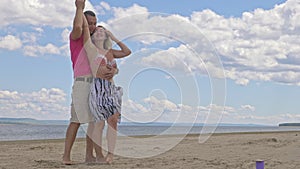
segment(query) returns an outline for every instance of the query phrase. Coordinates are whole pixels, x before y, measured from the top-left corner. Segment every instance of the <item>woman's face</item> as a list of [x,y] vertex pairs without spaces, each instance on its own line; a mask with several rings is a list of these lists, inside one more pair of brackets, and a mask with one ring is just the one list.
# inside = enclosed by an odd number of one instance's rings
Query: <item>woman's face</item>
[[92,36],[93,40],[106,40],[107,38],[106,32],[104,28],[102,27],[96,27],[96,28]]

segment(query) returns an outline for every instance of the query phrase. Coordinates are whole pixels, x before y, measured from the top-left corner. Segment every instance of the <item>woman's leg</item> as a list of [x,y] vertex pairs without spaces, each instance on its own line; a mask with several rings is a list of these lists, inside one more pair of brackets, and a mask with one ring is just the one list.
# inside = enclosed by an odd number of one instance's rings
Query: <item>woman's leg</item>
[[104,156],[102,150],[102,138],[103,130],[105,123],[106,122],[102,120],[100,121],[95,123],[94,126],[93,135],[92,137],[94,142],[94,146],[96,154],[96,162],[104,162]]
[[107,123],[108,123],[107,132],[107,139],[108,149],[108,153],[106,157],[106,162],[110,164],[112,163],[114,154],[115,144],[116,146],[117,132],[117,125],[120,114],[121,113],[115,113],[115,114],[108,118]]

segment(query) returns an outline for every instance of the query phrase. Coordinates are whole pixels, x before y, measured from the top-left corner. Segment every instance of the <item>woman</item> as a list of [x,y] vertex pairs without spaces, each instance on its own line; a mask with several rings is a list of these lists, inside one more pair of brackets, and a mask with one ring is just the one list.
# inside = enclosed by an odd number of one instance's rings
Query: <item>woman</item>
[[[129,48],[123,43],[116,38],[112,33],[101,26],[98,26],[93,33],[91,37],[89,32],[87,20],[83,16],[84,22],[84,40],[85,44],[84,46],[87,53],[94,78],[91,87],[89,102],[91,111],[94,116],[95,120],[95,125],[92,137],[93,137],[95,143],[96,157],[96,162],[106,162],[111,164],[113,160],[113,154],[115,146],[117,134],[117,124],[120,116],[121,110],[121,106],[122,88],[114,85],[113,78],[109,79],[105,79],[101,69],[108,68],[108,69],[117,68],[117,65],[115,59],[118,58],[122,58],[128,56],[131,52]],[[105,123],[106,120],[108,124],[107,132],[108,152],[107,157],[103,157],[101,145],[102,141],[102,133]],[[112,49],[112,45],[111,40],[115,42],[120,48],[120,50]]]

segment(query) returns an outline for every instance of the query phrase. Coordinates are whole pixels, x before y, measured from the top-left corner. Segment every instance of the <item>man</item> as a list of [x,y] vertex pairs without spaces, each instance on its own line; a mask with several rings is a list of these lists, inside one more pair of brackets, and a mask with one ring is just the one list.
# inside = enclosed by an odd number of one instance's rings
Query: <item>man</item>
[[[70,46],[72,65],[74,76],[74,81],[72,89],[72,93],[71,116],[70,123],[67,129],[65,142],[65,146],[63,158],[63,164],[68,165],[72,165],[71,156],[71,150],[76,137],[77,132],[80,124],[89,123],[88,129],[88,133],[93,129],[93,118],[90,112],[88,104],[88,96],[90,89],[90,84],[92,80],[92,75],[87,56],[85,51],[83,47],[83,18],[82,13],[85,6],[85,0],[75,0],[76,10],[75,16],[73,22],[73,26],[72,30],[70,34]],[[86,138],[86,151],[85,162],[91,162],[95,161],[95,157],[93,155],[93,142],[87,133]],[[94,32],[97,22],[96,15],[91,11],[84,12],[89,25],[90,32]],[[106,77],[111,78],[117,70],[113,69],[106,69],[104,73]]]

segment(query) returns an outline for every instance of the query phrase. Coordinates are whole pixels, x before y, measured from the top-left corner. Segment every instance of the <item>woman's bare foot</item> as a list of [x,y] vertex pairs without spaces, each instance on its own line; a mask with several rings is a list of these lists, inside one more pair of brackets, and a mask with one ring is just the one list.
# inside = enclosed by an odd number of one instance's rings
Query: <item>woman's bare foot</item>
[[98,158],[97,156],[95,164],[96,163],[102,164],[106,163],[106,159],[103,157]]
[[113,156],[115,156],[111,153],[108,153],[105,159],[106,163],[111,164],[112,164],[113,160]]
[[72,161],[64,161],[63,159],[62,163],[65,165],[72,165],[73,164]]
[[86,157],[85,162],[86,163],[94,163],[96,160],[96,158],[92,156],[93,157]]

